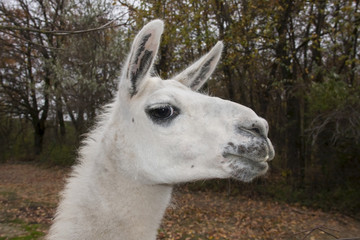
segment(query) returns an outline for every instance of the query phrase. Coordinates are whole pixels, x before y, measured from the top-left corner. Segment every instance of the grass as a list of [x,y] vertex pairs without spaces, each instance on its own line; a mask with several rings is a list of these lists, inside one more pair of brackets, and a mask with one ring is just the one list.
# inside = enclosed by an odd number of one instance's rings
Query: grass
[[39,228],[43,227],[39,224],[32,224],[26,223],[19,219],[14,219],[16,220],[7,221],[6,223],[17,229],[18,234],[14,234],[14,235],[18,235],[20,236],[4,237],[0,237],[0,240],[33,240],[38,239],[44,236],[44,234]]
[[23,203],[28,206],[35,208],[42,205],[42,204],[34,202],[30,202],[26,203],[16,192],[12,191],[0,191],[0,200],[2,199],[5,203],[9,203],[3,205],[8,209],[1,209],[0,212],[0,231],[5,228],[5,232],[12,233],[5,236],[0,236],[0,240],[34,240],[39,239],[45,235],[41,229],[46,229],[46,224],[43,224],[27,222],[19,218],[18,217],[16,212],[12,211],[15,208],[19,208]]
[[12,191],[0,191],[0,195],[2,195],[6,200],[12,202],[10,201],[15,201],[18,197],[17,198],[17,193]]

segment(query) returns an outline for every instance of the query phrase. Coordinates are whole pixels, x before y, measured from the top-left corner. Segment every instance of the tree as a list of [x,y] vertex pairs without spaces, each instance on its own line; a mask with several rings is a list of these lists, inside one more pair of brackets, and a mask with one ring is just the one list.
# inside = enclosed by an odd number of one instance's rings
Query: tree
[[[7,59],[1,67],[2,93],[9,111],[18,116],[24,116],[32,122],[34,133],[34,151],[36,155],[41,152],[48,116],[53,104],[61,135],[65,135],[64,110],[64,104],[79,134],[87,128],[84,120],[92,120],[99,107],[110,98],[116,76],[116,72],[121,62],[121,47],[118,38],[114,36],[120,33],[109,29],[116,26],[116,21],[108,18],[110,11],[104,1],[98,1],[91,4],[73,1],[48,1],[40,0],[34,1],[18,0],[12,5],[1,4],[0,11],[3,15],[3,24],[0,29],[1,33],[1,40],[6,47],[2,52],[2,58]],[[76,34],[82,34],[81,38]],[[16,109],[15,113],[12,109]]]
[[[68,30],[85,29],[93,29],[100,25],[108,27],[99,31],[92,31],[79,34],[70,35],[63,41],[61,46],[63,50],[59,54],[53,69],[57,76],[56,82],[57,82],[60,94],[69,116],[78,134],[81,135],[94,120],[100,108],[112,98],[113,94],[117,87],[120,66],[124,59],[123,47],[124,38],[123,31],[119,28],[114,27],[121,25],[122,17],[118,16],[117,21],[109,18],[111,9],[104,1],[96,1],[91,4],[79,5],[75,2],[73,4],[78,6],[70,9],[66,16],[66,20],[71,28]],[[84,11],[88,15],[83,15]]]
[[53,50],[57,47],[51,35],[42,34],[39,32],[31,32],[25,28],[41,29],[49,27],[53,28],[57,25],[59,16],[64,5],[64,1],[58,1],[49,6],[45,6],[43,1],[39,0],[35,2],[37,9],[30,8],[30,3],[25,0],[18,0],[13,7],[6,6],[3,2],[0,6],[0,11],[3,17],[3,21],[7,26],[24,27],[19,29],[2,29],[1,37],[6,47],[2,53],[9,59],[17,61],[4,62],[1,71],[2,94],[9,109],[15,109],[18,116],[22,115],[31,121],[34,131],[34,150],[35,154],[39,154],[42,150],[43,139],[46,128],[46,122],[49,110],[50,98],[50,92],[53,76],[50,65],[51,60],[54,56]]

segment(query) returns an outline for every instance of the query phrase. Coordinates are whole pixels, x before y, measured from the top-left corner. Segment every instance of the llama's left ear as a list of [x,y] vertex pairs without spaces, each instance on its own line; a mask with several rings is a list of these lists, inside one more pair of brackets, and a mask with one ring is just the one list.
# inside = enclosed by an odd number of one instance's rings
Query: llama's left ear
[[131,98],[138,93],[139,87],[143,81],[145,79],[149,76],[152,69],[152,66],[158,50],[162,33],[164,28],[164,24],[162,20],[153,20],[143,27],[141,31],[138,33],[133,42],[129,56],[123,68],[123,79],[121,79],[119,87],[123,89],[127,89]]
[[211,50],[211,51],[202,57],[182,72],[174,77],[173,79],[178,81],[196,91],[199,90],[208,79],[211,75],[216,67],[221,55],[223,47],[223,44],[220,40]]

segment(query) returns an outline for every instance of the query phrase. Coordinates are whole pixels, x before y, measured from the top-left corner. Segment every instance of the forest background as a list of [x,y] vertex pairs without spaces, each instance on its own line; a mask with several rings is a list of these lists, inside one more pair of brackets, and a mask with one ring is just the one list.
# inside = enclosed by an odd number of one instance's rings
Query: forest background
[[220,39],[225,45],[221,62],[211,79],[205,87],[205,92],[246,105],[269,121],[270,135],[276,150],[276,158],[271,162],[271,173],[247,186],[230,180],[201,182],[200,187],[214,190],[225,189],[230,193],[237,192],[264,195],[289,202],[294,202],[330,210],[339,210],[360,218],[360,93],[359,27],[360,23],[359,0],[266,0],[209,0],[153,0],[147,1],[103,0],[0,0],[0,162],[33,161],[43,164],[69,166],[75,162],[77,149],[84,135],[94,123],[103,105],[110,102],[116,90],[120,68],[135,34],[145,24],[155,18],[162,18],[166,24],[155,68],[158,75],[165,79],[170,77],[208,51]]

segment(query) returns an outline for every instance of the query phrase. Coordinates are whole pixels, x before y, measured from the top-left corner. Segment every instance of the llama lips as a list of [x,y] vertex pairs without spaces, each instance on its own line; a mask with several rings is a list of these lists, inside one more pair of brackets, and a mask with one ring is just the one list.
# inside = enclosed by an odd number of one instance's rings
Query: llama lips
[[241,181],[248,182],[252,180],[256,177],[260,176],[266,173],[269,167],[267,161],[265,160],[261,162],[256,161],[243,157],[231,154],[229,154],[225,157],[228,161],[228,165],[231,170],[230,174],[234,178]]
[[250,159],[250,158],[235,154],[231,153],[223,153],[223,156],[225,159],[237,161],[248,162],[251,164],[253,164],[260,163],[258,164],[266,163],[266,164],[271,160],[268,155],[265,158],[261,159]]

